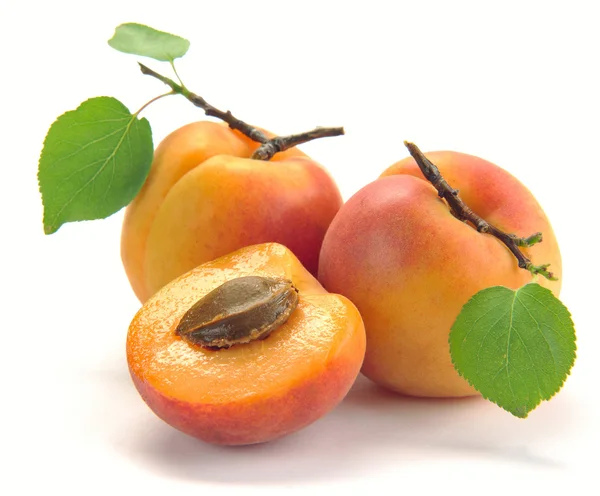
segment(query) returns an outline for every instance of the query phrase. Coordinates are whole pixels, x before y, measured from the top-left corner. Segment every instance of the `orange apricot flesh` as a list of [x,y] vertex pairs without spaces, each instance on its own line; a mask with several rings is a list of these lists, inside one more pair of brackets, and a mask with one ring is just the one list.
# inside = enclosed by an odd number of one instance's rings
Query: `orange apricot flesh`
[[[174,280],[147,301],[130,324],[127,342],[127,360],[135,386],[150,408],[168,424],[190,435],[211,443],[231,445],[250,444],[272,440],[303,428],[333,409],[345,396],[359,373],[365,350],[365,334],[361,317],[354,305],[343,296],[327,293],[291,252],[280,244],[269,243],[248,247],[200,266]],[[215,351],[190,344],[175,334],[175,329],[183,314],[200,298],[226,281],[248,275],[289,278],[299,291],[299,303],[289,319],[266,339]]]

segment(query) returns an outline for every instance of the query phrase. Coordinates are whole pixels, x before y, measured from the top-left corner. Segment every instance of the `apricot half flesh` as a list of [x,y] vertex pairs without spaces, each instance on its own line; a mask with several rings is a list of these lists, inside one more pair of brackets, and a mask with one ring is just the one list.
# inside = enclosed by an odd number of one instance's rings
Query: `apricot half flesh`
[[[195,268],[169,283],[143,305],[130,325],[127,342],[127,359],[133,382],[148,406],[168,424],[190,435],[211,443],[232,445],[249,444],[268,441],[301,429],[332,410],[345,396],[359,373],[365,350],[365,335],[362,320],[355,306],[345,297],[327,292],[288,249],[279,244],[269,243],[248,247]],[[298,304],[285,323],[272,332],[267,338],[216,351],[189,343],[176,334],[175,330],[183,315],[199,299],[227,281],[249,275],[290,279],[298,292]]]

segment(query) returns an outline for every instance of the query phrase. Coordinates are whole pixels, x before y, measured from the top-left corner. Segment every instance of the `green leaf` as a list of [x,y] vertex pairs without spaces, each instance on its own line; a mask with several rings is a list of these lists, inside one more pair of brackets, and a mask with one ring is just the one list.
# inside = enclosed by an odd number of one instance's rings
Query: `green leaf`
[[569,311],[550,291],[535,283],[530,283],[515,291],[505,287],[497,286],[480,291],[467,302],[452,327],[449,340],[452,359],[456,370],[486,398],[518,417],[524,418],[543,400],[548,400],[560,390],[574,363],[576,346],[575,330]]
[[112,97],[96,97],[83,102],[76,110],[67,112],[58,118],[51,126],[46,137],[39,162],[38,179],[44,207],[44,229],[46,234],[53,234],[66,222],[105,218],[123,208],[137,195],[149,172],[153,153],[152,133],[148,121],[131,114],[122,103]]
[[161,61],[172,61],[177,58],[182,57],[188,50],[190,45],[189,41],[181,37],[157,30],[141,24],[133,23],[126,23],[117,27],[113,36],[108,42],[111,47],[121,52],[148,57]]

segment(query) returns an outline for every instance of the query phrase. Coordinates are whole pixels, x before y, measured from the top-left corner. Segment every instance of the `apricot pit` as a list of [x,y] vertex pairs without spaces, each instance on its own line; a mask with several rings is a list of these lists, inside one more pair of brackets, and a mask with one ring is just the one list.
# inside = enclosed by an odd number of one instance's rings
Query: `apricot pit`
[[290,280],[253,276],[245,276],[226,282],[199,300],[185,313],[176,329],[176,333],[191,343],[211,348],[228,348],[236,344],[244,344],[259,339],[264,339],[287,320],[298,304],[298,292]]

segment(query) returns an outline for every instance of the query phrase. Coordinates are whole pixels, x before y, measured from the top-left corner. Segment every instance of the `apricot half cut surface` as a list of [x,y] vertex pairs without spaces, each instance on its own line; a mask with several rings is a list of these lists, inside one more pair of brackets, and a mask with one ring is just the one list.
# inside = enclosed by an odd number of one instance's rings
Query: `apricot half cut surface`
[[[344,296],[328,293],[304,267],[290,250],[279,244],[269,243],[245,248],[200,266],[182,275],[161,289],[142,306],[130,325],[127,341],[127,360],[134,384],[149,407],[162,419],[172,426],[190,435],[211,443],[237,445],[265,442],[299,430],[332,410],[345,396],[359,373],[365,353],[365,333],[361,317],[355,306]],[[217,350],[203,347],[189,342],[176,333],[177,326],[186,312],[200,299],[226,282],[245,276],[257,276],[290,280],[298,292],[297,305],[286,321],[266,338]]]

